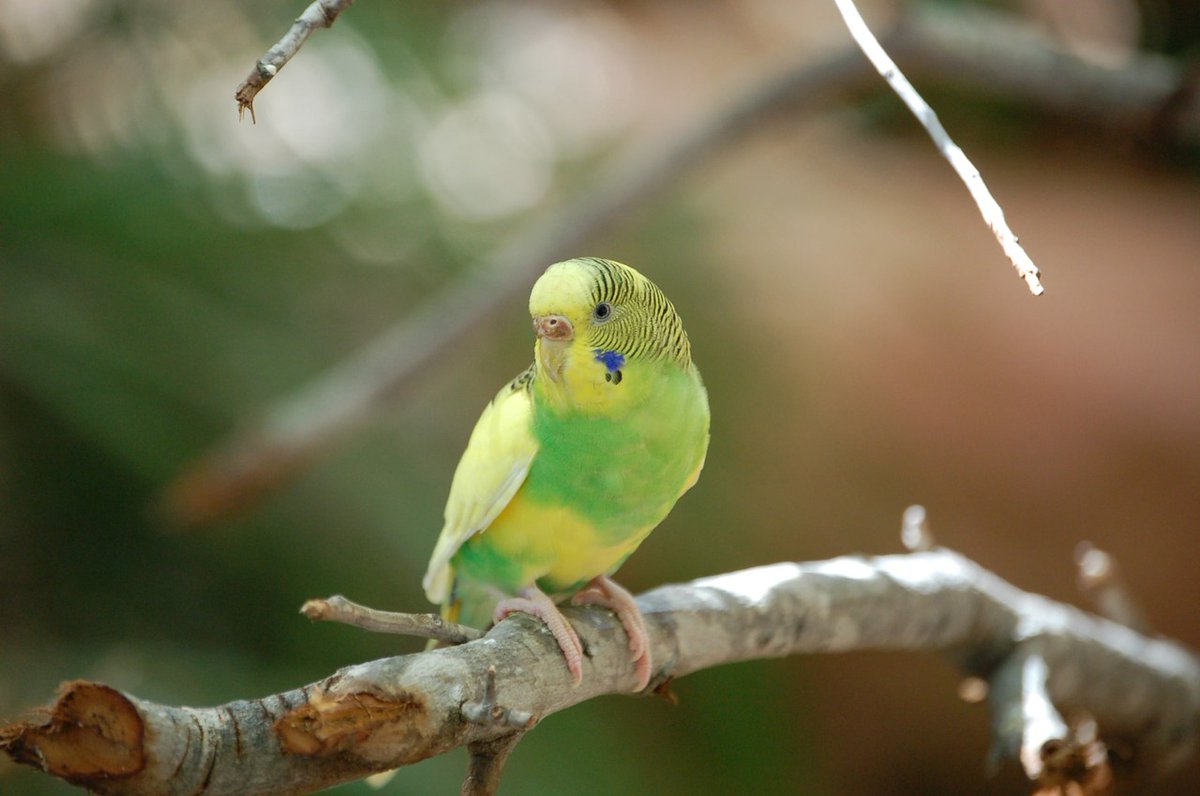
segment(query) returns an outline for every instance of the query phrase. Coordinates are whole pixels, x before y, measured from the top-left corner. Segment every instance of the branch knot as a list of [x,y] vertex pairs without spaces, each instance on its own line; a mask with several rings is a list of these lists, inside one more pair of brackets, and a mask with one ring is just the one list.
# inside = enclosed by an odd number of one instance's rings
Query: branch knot
[[472,723],[487,728],[497,728],[504,727],[522,731],[530,730],[536,723],[536,717],[531,712],[514,708],[507,708],[498,704],[496,698],[496,667],[492,665],[487,669],[484,695],[481,701],[475,702],[467,702],[462,705],[461,710],[463,717]]

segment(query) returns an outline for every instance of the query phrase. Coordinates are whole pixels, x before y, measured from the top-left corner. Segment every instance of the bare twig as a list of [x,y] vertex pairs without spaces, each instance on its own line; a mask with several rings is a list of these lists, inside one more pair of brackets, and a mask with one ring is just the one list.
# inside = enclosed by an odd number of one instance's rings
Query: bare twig
[[312,620],[343,623],[373,632],[407,635],[438,640],[450,644],[460,644],[480,638],[484,635],[483,631],[467,626],[447,621],[437,614],[425,613],[418,614],[389,612],[370,608],[349,600],[341,595],[334,595],[328,598],[307,600],[300,609],[301,614]]
[[[1039,596],[1020,591],[962,556],[942,549],[874,558],[848,557],[804,564],[784,563],[659,588],[638,598],[647,620],[657,683],[722,663],[806,653],[875,649],[945,651],[968,673],[993,680],[992,704],[1013,721],[996,726],[1007,755],[1040,747],[1042,771],[1070,771],[1079,754],[1057,744],[1072,741],[1060,716],[1090,715],[1103,735],[1128,746],[1130,770],[1150,775],[1164,773],[1193,751],[1200,713],[1200,662],[1190,650]],[[12,758],[105,794],[190,793],[300,793],[418,761],[465,744],[495,759],[505,750],[496,740],[513,733],[514,709],[539,718],[602,694],[628,693],[635,678],[621,626],[610,612],[569,606],[565,611],[588,648],[583,682],[575,686],[556,644],[538,621],[517,613],[475,642],[347,667],[321,681],[290,692],[203,709],[163,706],[88,682],[68,683],[57,701],[33,719],[0,728],[0,747]],[[477,773],[484,781],[499,769],[481,759]],[[500,693],[507,707],[495,713]]]
[[1085,541],[1078,545],[1075,552],[1075,561],[1078,571],[1077,580],[1081,591],[1100,615],[1144,633],[1150,630],[1141,610],[1127,588],[1114,557]]
[[852,0],[834,0],[851,34],[870,61],[925,128],[943,156],[947,159],[967,188],[1004,252],[1034,295],[1041,295],[1045,290],[1040,282],[1038,269],[1021,246],[1005,220],[1002,209],[992,196],[978,171],[959,146],[955,144],[943,127],[936,114],[910,83],[868,28]]
[[907,508],[903,514],[902,520],[901,541],[905,548],[914,552],[928,551],[934,549],[936,543],[929,525],[925,508],[919,505],[912,505]]
[[253,102],[258,93],[298,51],[316,28],[329,28],[345,8],[352,4],[353,0],[314,0],[294,22],[286,34],[258,60],[250,73],[237,89],[235,95],[240,119],[246,110],[250,110],[252,121],[256,122]]

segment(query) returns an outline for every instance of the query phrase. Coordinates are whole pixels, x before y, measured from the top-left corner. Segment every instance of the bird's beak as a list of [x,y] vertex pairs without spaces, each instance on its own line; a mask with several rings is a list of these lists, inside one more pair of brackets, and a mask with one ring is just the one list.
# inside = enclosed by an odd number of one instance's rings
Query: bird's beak
[[536,336],[540,339],[567,342],[572,340],[574,336],[573,324],[563,315],[545,315],[533,317],[533,326]]
[[533,327],[538,341],[537,350],[541,366],[549,379],[557,382],[565,365],[570,342],[574,337],[573,324],[564,316],[558,315],[533,316]]

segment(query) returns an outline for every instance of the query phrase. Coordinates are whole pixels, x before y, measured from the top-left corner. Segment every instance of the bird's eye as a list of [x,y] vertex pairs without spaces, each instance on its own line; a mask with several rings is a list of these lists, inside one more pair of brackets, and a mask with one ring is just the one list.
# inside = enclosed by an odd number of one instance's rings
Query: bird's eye
[[600,302],[593,308],[593,318],[597,321],[604,321],[611,317],[612,313],[612,306],[607,302]]

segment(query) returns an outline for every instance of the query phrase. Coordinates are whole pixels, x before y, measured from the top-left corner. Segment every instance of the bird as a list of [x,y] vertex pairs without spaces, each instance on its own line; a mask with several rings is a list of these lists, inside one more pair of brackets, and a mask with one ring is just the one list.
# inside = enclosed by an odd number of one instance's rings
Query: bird
[[444,523],[422,582],[425,594],[447,620],[482,627],[518,611],[540,618],[556,640],[576,686],[583,678],[583,649],[577,633],[557,606],[562,601],[607,607],[615,613],[626,633],[637,692],[647,687],[653,669],[646,623],[632,595],[611,577],[696,482],[706,458],[710,432],[709,399],[678,312],[659,287],[633,268],[609,259],[584,257],[551,264],[533,285],[528,305],[535,337],[533,364],[501,389],[481,413],[454,474],[444,513]]

